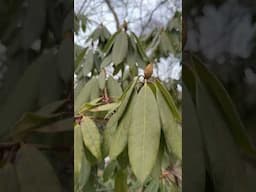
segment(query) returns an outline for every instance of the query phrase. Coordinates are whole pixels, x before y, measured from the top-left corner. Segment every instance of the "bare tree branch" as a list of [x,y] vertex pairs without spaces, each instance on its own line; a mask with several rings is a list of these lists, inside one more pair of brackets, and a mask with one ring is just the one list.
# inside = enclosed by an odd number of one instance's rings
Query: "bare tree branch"
[[166,0],[164,0],[160,2],[151,12],[149,16],[149,18],[146,23],[142,26],[142,29],[140,35],[142,35],[145,30],[150,23],[152,19],[154,14],[161,6],[167,2],[169,1]]
[[112,5],[111,4],[110,0],[105,0],[105,2],[113,15],[116,23],[116,28],[118,31],[120,24],[117,14],[114,9]]

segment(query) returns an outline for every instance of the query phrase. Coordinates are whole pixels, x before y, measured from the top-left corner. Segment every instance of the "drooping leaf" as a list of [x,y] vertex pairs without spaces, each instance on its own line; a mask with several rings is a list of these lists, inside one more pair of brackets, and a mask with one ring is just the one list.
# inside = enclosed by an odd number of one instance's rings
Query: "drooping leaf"
[[94,112],[107,111],[115,109],[121,104],[119,103],[109,103],[107,104],[98,106],[89,110],[89,111]]
[[61,190],[60,184],[53,168],[50,164],[49,162],[43,154],[35,148],[31,146],[27,145],[23,145],[18,152],[16,156],[15,167],[16,167],[17,175],[19,183],[20,192],[36,192],[34,191],[43,192],[47,191],[50,192],[60,192]]
[[86,76],[87,75],[92,71],[94,62],[94,57],[93,50],[91,49],[89,50],[88,51],[86,55],[85,60],[85,61],[83,65],[83,74]]
[[96,77],[93,77],[92,80],[92,86],[91,84],[92,88],[90,92],[90,101],[91,101],[100,97],[100,90],[98,80]]
[[127,171],[125,170],[119,170],[116,175],[115,178],[115,192],[128,192],[127,176]]
[[73,55],[74,57],[74,51],[73,53],[74,48],[72,39],[67,39],[63,40],[58,53],[57,59],[58,67],[58,71],[60,76],[63,81],[67,83],[71,81],[73,78],[74,65],[73,64],[74,60]]
[[209,72],[205,66],[197,59],[193,57],[193,63],[195,67],[200,79],[204,82],[206,86],[210,91],[219,104],[227,119],[229,124],[230,124],[229,128],[231,129],[231,133],[232,133],[237,143],[247,152],[251,155],[255,157],[256,151],[252,146],[252,145],[249,140],[247,135],[245,133],[245,129],[243,123],[242,123],[238,113],[230,97],[227,92],[223,86],[220,82],[213,74]]
[[19,184],[17,178],[16,171],[14,165],[10,163],[6,163],[3,167],[0,168],[0,187],[1,191],[8,192],[15,192],[19,191]]
[[156,95],[159,108],[161,122],[161,126],[165,136],[165,140],[169,151],[176,155],[179,159],[182,159],[182,131],[180,126],[173,116],[172,112],[164,97],[158,88],[156,90]]
[[223,116],[221,110],[220,105],[214,101],[207,90],[202,84],[201,82],[197,81],[196,93],[196,102],[198,117],[200,124],[204,141],[205,150],[207,154],[208,160],[208,168],[211,174],[211,179],[213,180],[215,189],[220,192],[229,191],[238,192],[243,191],[247,191],[246,178],[244,168],[245,170],[244,164],[241,159],[239,152],[234,139],[228,125]]
[[99,78],[99,87],[102,91],[105,87],[106,79],[105,71],[103,69],[100,73]]
[[137,49],[142,59],[147,62],[149,61],[149,59],[145,52],[145,50],[141,43],[139,39],[136,35],[136,34],[132,32],[131,34],[132,36],[136,41],[136,43]]
[[147,187],[146,185],[145,192],[158,192],[160,183],[159,182],[158,180],[152,180],[148,185]]
[[114,176],[115,173],[118,166],[117,161],[112,161],[106,166],[105,170],[104,168],[103,178],[105,182],[109,180],[110,178]]
[[94,122],[88,117],[84,116],[81,121],[81,127],[83,139],[83,141],[85,145],[88,149],[94,156],[96,158],[99,160],[101,160],[102,156],[101,151],[101,137],[98,129]]
[[46,21],[46,1],[42,0],[29,0],[28,2],[28,6],[26,15],[24,21],[21,34],[22,34],[22,48],[25,49],[29,49],[34,42],[39,39],[41,39],[41,37],[40,37],[45,27]]
[[108,95],[112,98],[116,99],[120,97],[122,95],[122,91],[123,92],[121,87],[119,83],[114,79],[112,78],[114,77],[110,76],[107,81],[107,87]]
[[117,35],[120,34],[120,31],[118,31],[114,33],[110,38],[104,48],[103,51],[107,56],[112,47],[115,41],[113,40],[115,40]]
[[101,67],[101,69],[109,65],[110,63],[111,65],[112,59],[112,55],[111,54],[107,56],[103,59],[103,60],[100,67]]
[[92,86],[96,85],[95,84],[95,80],[98,85],[98,82],[96,78],[93,78],[87,82],[83,87],[77,96],[75,94],[74,109],[75,113],[79,112],[80,108],[81,110],[82,105],[90,101],[91,97],[91,90],[96,88]]
[[112,59],[115,65],[120,64],[126,58],[128,51],[128,38],[126,32],[122,31],[116,36],[115,41],[113,47],[112,55]]
[[152,170],[158,154],[159,145],[160,141],[160,130],[161,130],[159,118],[157,102],[156,103],[155,97],[149,86],[145,84],[139,93],[136,100],[134,109],[133,110],[132,123],[129,129],[128,141],[129,157],[132,169],[137,178],[143,183],[149,175]]
[[[58,61],[58,57],[56,58],[55,54],[51,53],[53,52],[49,52],[45,54],[47,58],[44,63],[41,64],[40,69],[41,70],[39,74],[38,74],[40,78],[39,91],[39,96],[38,103],[41,107],[48,104],[61,98],[61,96],[63,89],[61,78],[67,78],[62,80],[65,82],[69,81],[72,79],[73,73],[73,62],[72,53],[71,55],[67,54],[68,58],[67,60],[68,64],[66,62],[66,65],[71,65],[72,66],[67,66],[68,70],[69,71],[61,72],[61,70],[67,70],[65,69],[61,69],[59,68],[63,67],[61,62],[61,66],[57,66],[59,65]],[[68,51],[66,50],[61,50],[64,51]],[[63,76],[60,78],[58,77]],[[63,73],[62,75],[60,74]],[[47,74],[47,79],[46,77]]]
[[[30,65],[24,73],[24,74],[21,78],[18,83],[8,97],[3,105],[0,110],[0,120],[2,128],[0,130],[0,138],[5,137],[11,132],[14,127],[15,123],[25,112],[30,111],[33,109],[37,101],[39,92],[39,88],[41,65],[43,65],[48,59],[48,54],[44,54],[38,58],[35,62]],[[19,97],[19,101],[17,104],[17,94]],[[11,113],[13,115],[5,115]]]
[[183,190],[188,191],[200,192],[204,192],[205,186],[206,168],[206,164],[205,159],[206,157],[204,153],[203,140],[200,125],[198,121],[196,109],[192,99],[186,86],[187,85],[183,85],[183,128],[183,150],[184,148],[183,155],[183,160],[182,164],[183,168]]
[[91,168],[91,166],[89,162],[87,161],[84,150],[82,134],[80,125],[76,125],[74,129],[74,173],[75,189],[80,190],[84,187],[87,182],[88,181]]
[[181,116],[178,110],[172,97],[168,91],[162,84],[158,79],[156,82],[157,89],[158,88],[160,90],[165,99],[169,106],[172,111],[173,115],[178,122],[181,122]]
[[111,142],[110,149],[110,153],[109,155],[111,159],[116,159],[119,154],[124,150],[127,144],[128,138],[128,131],[131,124],[131,119],[135,100],[136,96],[136,95],[135,91],[131,96],[129,103],[127,103],[126,110],[122,116],[117,128],[116,132],[113,137]]

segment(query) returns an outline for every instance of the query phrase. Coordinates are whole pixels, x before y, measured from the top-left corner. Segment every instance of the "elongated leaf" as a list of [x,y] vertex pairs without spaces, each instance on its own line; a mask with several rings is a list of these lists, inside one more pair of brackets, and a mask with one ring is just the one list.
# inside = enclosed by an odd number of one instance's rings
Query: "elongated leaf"
[[62,43],[57,57],[58,69],[59,74],[62,80],[67,83],[71,81],[73,79],[74,65],[73,67],[74,57],[73,59],[74,54],[73,49],[74,51],[73,45],[73,41],[70,39],[64,39]]
[[159,108],[161,123],[162,128],[165,136],[165,140],[168,148],[170,152],[171,152],[175,155],[180,159],[182,159],[182,132],[181,128],[173,116],[172,112],[170,108],[159,89],[157,89],[156,92],[157,100]]
[[158,79],[156,82],[157,89],[158,88],[160,90],[165,99],[169,106],[172,111],[173,115],[178,122],[181,122],[181,116],[178,110],[172,97],[168,91],[162,84]]
[[91,89],[93,89],[93,85],[95,80],[98,81],[94,78],[93,78],[85,84],[77,96],[75,96],[74,107],[75,113],[77,113],[84,103],[87,103],[90,99],[91,93]]
[[174,50],[167,34],[165,33],[167,32],[162,31],[160,37],[160,42],[159,44],[161,52],[165,55],[163,56],[168,56],[170,52],[173,53],[174,53]]
[[19,183],[20,191],[21,192],[36,192],[34,191],[43,192],[60,192],[61,190],[60,184],[57,177],[56,176],[54,170],[44,155],[34,147],[27,145],[23,145],[17,154],[15,164]]
[[143,183],[150,173],[153,167],[157,157],[159,147],[160,137],[160,130],[161,130],[158,111],[158,107],[153,93],[147,83],[141,90],[138,95],[135,104],[136,107],[133,109],[132,124],[129,130],[128,141],[129,157],[132,169],[137,178]]
[[245,176],[244,165],[240,158],[241,158],[239,152],[229,128],[227,123],[224,118],[221,111],[220,105],[213,100],[209,93],[203,85],[199,82],[197,82],[197,93],[196,97],[197,107],[198,116],[202,131],[204,139],[204,146],[206,147],[207,155],[209,160],[208,165],[211,175],[215,185],[214,186],[215,190],[220,192],[231,191],[236,192],[247,191],[246,188],[247,186],[245,182],[246,177]]
[[109,155],[111,159],[115,159],[125,148],[127,144],[128,140],[128,131],[131,124],[131,119],[135,100],[136,96],[136,92],[131,95],[130,101],[127,105],[126,107],[127,109],[123,115],[122,116],[121,120],[118,125],[117,130],[114,136],[113,136],[110,148],[110,153]]
[[104,182],[108,181],[114,174],[118,166],[117,161],[111,161],[104,170],[103,176]]
[[[38,103],[40,107],[41,107],[48,104],[61,98],[61,96],[63,88],[61,78],[66,78],[65,80],[63,79],[62,80],[67,83],[69,81],[70,81],[73,75],[73,57],[72,53],[66,54],[67,58],[66,59],[68,63],[63,64],[65,65],[69,65],[71,66],[67,66],[67,71],[65,71],[66,69],[60,69],[64,67],[63,66],[63,65],[59,63],[58,58],[56,60],[56,56],[51,52],[49,52],[45,55],[49,58],[41,65],[41,70],[39,74],[40,78],[39,91],[39,96]],[[64,50],[61,51],[67,52],[68,47],[65,46],[69,46],[73,47],[72,42],[66,42],[64,46]],[[64,72],[61,72],[61,70],[64,70]],[[45,77],[47,73],[47,78],[45,78]]]
[[46,7],[46,2],[43,0],[29,0],[28,2],[28,6],[27,13],[25,17],[23,25],[21,35],[22,33],[22,48],[25,49],[29,49],[33,43],[37,40],[41,38],[42,37],[40,37],[45,27],[46,21],[46,12],[47,14]]
[[103,50],[103,52],[107,55],[111,49],[115,41],[114,41],[116,37],[120,32],[121,31],[118,31],[112,35],[105,46]]
[[124,170],[119,170],[116,175],[115,178],[115,192],[128,192],[127,177],[127,172]]
[[47,115],[51,114],[55,112],[65,105],[67,101],[66,99],[62,100],[55,101],[45,106],[44,106],[36,112],[37,114],[42,115]]
[[89,162],[87,161],[84,150],[83,144],[83,140],[82,136],[81,127],[78,125],[76,125],[74,129],[74,174],[75,188],[78,191],[82,189],[88,181],[91,168],[91,166]]
[[91,109],[90,111],[95,112],[103,111],[107,111],[115,109],[121,104],[119,103],[107,103],[109,104],[101,105],[99,106]]
[[234,137],[237,143],[246,151],[252,155],[255,156],[256,152],[249,140],[247,135],[245,133],[245,129],[243,124],[240,119],[239,115],[230,97],[227,92],[223,86],[212,73],[209,72],[205,66],[201,63],[200,63],[198,59],[194,58],[193,62],[196,68],[196,70],[200,78],[211,92],[211,93],[217,101],[218,102],[228,121],[231,126],[229,126]]
[[126,58],[128,51],[128,39],[127,35],[123,30],[121,33],[116,36],[114,45],[113,46],[112,59],[115,65],[120,64]]
[[137,47],[138,50],[140,55],[144,61],[148,62],[149,60],[148,56],[145,54],[145,51],[139,39],[136,35],[136,34],[132,32],[131,35],[134,36],[132,37],[136,39],[136,43]]
[[107,81],[107,85],[108,95],[112,98],[116,99],[120,97],[121,96],[123,92],[121,87],[119,83],[114,79],[112,78],[114,77],[110,76]]
[[77,70],[77,69],[80,65],[84,59],[85,54],[87,50],[86,48],[82,50],[78,55],[78,56],[75,57],[75,70]]
[[101,152],[101,138],[98,129],[93,121],[88,117],[84,116],[82,120],[81,121],[81,127],[83,139],[85,145],[88,149],[94,156],[96,158],[100,161],[102,157]]
[[14,165],[10,163],[6,163],[3,167],[0,168],[0,187],[1,191],[8,192],[15,192],[19,191],[19,184],[17,178],[16,171]]
[[[13,90],[13,91],[6,100],[4,104],[5,105],[1,107],[0,112],[0,120],[2,128],[0,130],[0,138],[5,137],[11,132],[14,127],[15,123],[25,112],[30,111],[33,109],[37,101],[39,92],[39,87],[41,67],[48,59],[48,54],[44,54],[38,58],[34,63],[32,63],[24,73],[24,74],[21,78],[16,86]],[[17,94],[19,97],[19,101],[17,104]],[[13,115],[5,115],[11,113]]]
[[183,191],[200,192],[205,192],[205,178],[206,174],[205,155],[202,150],[204,150],[203,145],[202,135],[197,116],[197,112],[194,104],[186,86],[184,84],[183,87],[183,128],[183,160],[182,164],[183,168]]
[[110,63],[111,65],[112,59],[112,55],[111,54],[107,56],[103,59],[103,60],[100,67],[101,67],[101,69],[109,65]]
[[91,49],[89,50],[88,51],[85,58],[85,63],[83,65],[83,73],[85,76],[92,71],[94,62],[94,57],[93,50]]
[[99,87],[102,91],[105,87],[106,79],[105,80],[106,76],[104,70],[102,70],[99,76]]
[[137,83],[137,79],[134,79],[134,80],[124,92],[120,99],[121,104],[114,114],[110,119],[107,124],[104,133],[104,150],[107,155],[109,152],[109,148],[113,137],[115,133],[116,129],[118,125],[118,122],[121,117],[125,111],[128,103],[133,92],[136,84]]
[[91,84],[92,88],[90,92],[90,101],[91,101],[100,97],[100,91],[98,79],[95,77],[93,77],[92,80],[92,86]]

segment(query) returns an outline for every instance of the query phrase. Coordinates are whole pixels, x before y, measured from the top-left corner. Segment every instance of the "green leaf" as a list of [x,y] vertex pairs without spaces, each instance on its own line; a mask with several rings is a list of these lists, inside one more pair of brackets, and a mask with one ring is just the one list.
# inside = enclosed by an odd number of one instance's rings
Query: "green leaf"
[[115,192],[128,192],[127,177],[127,171],[125,170],[119,170],[116,175],[115,178]]
[[83,49],[78,55],[78,56],[75,57],[75,70],[77,70],[77,69],[80,65],[84,59],[86,51],[87,51],[87,48]]
[[80,125],[76,125],[74,129],[74,175],[75,187],[77,190],[78,191],[82,189],[86,184],[89,178],[91,167],[90,163],[87,161],[84,150],[82,134]]
[[74,110],[76,114],[77,113],[85,102],[86,103],[90,100],[91,92],[92,88],[93,90],[93,86],[95,79],[96,78],[93,78],[87,82],[81,89],[81,90],[77,96],[75,96],[74,106]]
[[104,70],[103,69],[100,73],[99,78],[99,87],[102,91],[105,87],[106,79],[106,75]]
[[168,56],[170,52],[171,53],[174,53],[174,50],[167,34],[165,33],[167,32],[162,31],[160,37],[160,42],[159,44],[161,52],[165,55],[163,56]]
[[120,106],[114,114],[110,119],[107,124],[104,133],[104,150],[107,155],[109,152],[109,148],[113,137],[117,128],[119,119],[121,118],[126,109],[127,105],[134,90],[135,86],[137,82],[137,77],[129,86],[125,91],[121,97],[120,100],[121,103]]
[[195,67],[196,71],[200,78],[219,104],[222,110],[230,125],[229,127],[237,143],[247,152],[255,157],[256,152],[249,140],[247,135],[245,133],[245,128],[243,124],[240,119],[239,115],[233,103],[232,104],[232,100],[223,86],[220,82],[213,74],[209,72],[205,66],[197,59],[193,57],[193,63]]
[[197,85],[197,90],[196,101],[197,107],[198,117],[201,127],[202,132],[204,139],[204,144],[208,159],[208,169],[210,170],[211,176],[214,182],[214,187],[218,192],[234,191],[232,192],[249,191],[245,189],[247,187],[246,183],[245,166],[241,158],[239,150],[236,145],[233,137],[228,125],[225,120],[219,104],[214,101],[205,87],[198,80]]
[[[44,63],[48,61],[49,54],[43,54],[33,63],[27,68],[23,75],[19,80],[17,84],[6,100],[4,104],[0,110],[0,120],[2,128],[0,130],[0,138],[5,137],[11,132],[14,127],[16,122],[25,112],[33,110],[38,100],[41,67]],[[19,100],[17,103],[17,95]],[[5,115],[7,114],[13,114],[11,115]]]
[[126,58],[128,51],[128,38],[126,32],[122,31],[121,33],[116,36],[114,45],[113,46],[112,59],[113,61],[116,65],[121,63]]
[[26,3],[28,3],[27,13],[25,16],[21,32],[22,40],[21,45],[22,43],[22,48],[26,50],[27,49],[31,48],[32,44],[37,40],[40,40],[41,37],[40,37],[45,27],[46,21],[47,5],[45,1],[46,0],[30,0]]
[[112,55],[111,54],[107,56],[106,56],[103,60],[100,67],[102,68],[100,69],[102,69],[110,64],[111,64],[112,60]]
[[103,176],[104,182],[108,181],[111,177],[113,177],[118,166],[117,161],[111,161],[104,170]]
[[158,88],[160,90],[167,103],[172,111],[173,115],[176,121],[177,120],[179,122],[181,122],[181,116],[175,104],[174,100],[168,91],[162,84],[158,79],[156,82],[157,89]]
[[[38,103],[40,107],[41,107],[48,104],[61,98],[61,96],[63,89],[63,84],[62,80],[66,83],[72,79],[73,75],[73,64],[71,64],[73,61],[73,54],[67,54],[69,62],[69,63],[64,65],[71,65],[66,67],[70,69],[68,69],[68,73],[66,70],[63,74],[60,70],[61,67],[64,67],[62,66],[57,66],[59,65],[58,60],[56,62],[56,57],[54,53],[50,52],[47,53],[48,59],[39,67],[41,67],[41,71],[38,75],[40,76],[39,93]],[[69,44],[70,42],[65,45],[70,46],[72,46],[72,51],[74,46]],[[61,76],[61,73],[66,76]],[[68,79],[61,79],[62,77]],[[46,77],[45,79],[46,75],[47,73],[47,79]]]
[[11,163],[7,163],[2,167],[0,169],[0,187],[1,191],[6,192],[15,192],[19,191],[19,184],[17,178],[15,167]]
[[121,96],[123,92],[121,87],[119,83],[111,76],[110,76],[107,81],[107,87],[108,95],[112,98],[116,99],[120,97]]
[[63,40],[58,53],[57,60],[58,71],[60,76],[62,80],[66,83],[67,83],[74,79],[73,78],[74,67],[73,64],[74,60],[73,49],[74,49],[73,40],[71,39],[66,39],[64,40]]
[[169,150],[171,152],[177,157],[181,160],[182,158],[182,131],[180,126],[177,122],[173,116],[172,112],[164,97],[160,91],[161,90],[157,89],[156,92],[157,101],[159,108],[161,123],[162,129],[164,133],[166,143]]
[[115,40],[117,35],[120,34],[120,31],[115,32],[113,35],[112,35],[103,49],[103,53],[104,51],[105,55],[108,55],[109,51],[111,50],[112,46],[113,45],[115,41],[113,40]]
[[104,111],[108,111],[114,109],[115,109],[121,104],[119,103],[109,103],[107,104],[101,105],[91,109],[88,111],[95,112]]
[[182,126],[183,132],[182,136],[183,146],[183,190],[188,191],[205,192],[205,188],[206,166],[204,150],[203,141],[202,135],[197,116],[197,112],[191,96],[186,86],[184,84],[183,87],[183,128]]
[[153,180],[148,184],[150,185],[146,186],[145,191],[146,192],[158,192],[160,183],[159,182],[158,180]]
[[93,50],[91,49],[89,50],[88,51],[85,58],[85,63],[83,65],[83,73],[85,77],[87,75],[92,71],[94,62],[94,57]]
[[137,178],[138,178],[142,184],[151,172],[157,157],[158,153],[160,138],[160,131],[161,131],[158,108],[154,95],[149,86],[146,83],[140,91],[137,97],[135,104],[136,107],[134,108],[133,113],[131,125],[129,130],[128,141],[129,157],[132,169]]
[[53,168],[43,154],[35,148],[31,146],[27,145],[23,145],[18,152],[16,156],[15,166],[16,166],[17,175],[19,183],[20,192],[36,192],[34,191],[43,192],[60,192],[61,190],[60,184]]
[[122,116],[120,121],[117,127],[117,129],[112,139],[110,147],[110,153],[109,155],[111,159],[116,159],[120,153],[124,150],[127,144],[128,140],[128,130],[131,124],[131,121],[132,113],[134,105],[136,95],[135,93],[131,95],[130,101],[126,106],[126,110]]
[[136,34],[132,32],[131,35],[134,36],[132,37],[136,39],[136,43],[137,47],[138,50],[140,55],[144,61],[148,62],[149,60],[148,56],[145,54],[144,47],[143,48],[142,44],[139,39],[136,35]]
[[42,115],[49,115],[55,112],[65,105],[67,102],[67,100],[65,99],[63,100],[58,100],[48,104],[49,105],[46,105],[41,108],[37,111],[36,112],[37,114]]
[[81,121],[81,127],[83,139],[85,145],[88,149],[94,156],[96,158],[99,160],[101,160],[102,156],[101,151],[101,137],[97,127],[93,121],[88,117],[84,116]]
[[92,80],[92,86],[91,84],[92,88],[90,92],[90,101],[94,100],[95,99],[100,97],[100,90],[98,80],[96,77],[93,77]]

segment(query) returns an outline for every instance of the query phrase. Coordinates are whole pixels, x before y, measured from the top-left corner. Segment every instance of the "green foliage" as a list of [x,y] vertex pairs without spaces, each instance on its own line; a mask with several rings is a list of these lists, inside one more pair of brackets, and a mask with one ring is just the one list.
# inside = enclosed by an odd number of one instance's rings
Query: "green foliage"
[[[105,26],[101,24],[88,36],[86,47],[75,46],[75,74],[76,78],[75,93],[75,113],[77,121],[75,129],[81,130],[84,140],[77,143],[75,153],[84,153],[74,155],[79,158],[77,170],[75,174],[77,191],[103,190],[120,191],[170,191],[181,191],[181,174],[173,175],[172,170],[177,168],[181,170],[182,153],[181,148],[181,113],[176,104],[176,96],[159,80],[155,78],[141,80],[138,74],[139,69],[143,69],[150,62],[156,62],[163,57],[167,57],[171,54],[176,55],[182,51],[173,45],[180,40],[170,38],[170,33],[180,33],[178,14],[172,23],[168,24],[165,29],[159,29],[157,34],[153,33],[149,34],[148,38],[140,37],[125,27],[119,28],[114,34],[110,34]],[[82,156],[86,158],[91,166],[81,168]],[[84,172],[87,177],[85,181],[81,179]],[[150,55],[146,52],[150,49],[153,50]],[[113,71],[109,72],[110,67]]]

